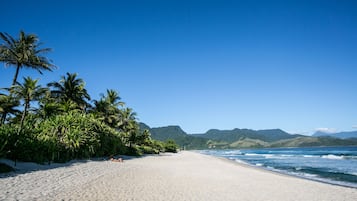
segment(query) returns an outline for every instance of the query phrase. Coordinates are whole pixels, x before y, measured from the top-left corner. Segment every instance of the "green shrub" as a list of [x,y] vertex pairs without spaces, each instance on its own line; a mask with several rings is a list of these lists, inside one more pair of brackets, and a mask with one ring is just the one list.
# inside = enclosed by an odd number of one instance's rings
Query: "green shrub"
[[[17,133],[19,127],[15,124],[11,125],[7,124],[0,126],[0,157],[6,157],[14,160],[31,161],[41,163],[54,161],[57,162],[65,162],[72,159],[79,158],[89,158],[95,156],[105,156],[119,154],[124,154],[128,151],[122,141],[122,134],[114,129],[96,119],[93,115],[76,112],[71,112],[67,114],[56,115],[44,120],[39,120],[29,115],[25,122],[21,134]],[[137,152],[137,150],[131,150],[131,154]]]
[[143,153],[140,149],[139,147],[133,146],[132,147],[128,147],[126,152],[125,155],[134,156],[141,156]]
[[151,146],[155,149],[159,151],[159,152],[163,152],[165,151],[164,142],[156,140],[152,140]]
[[9,153],[10,155],[13,149],[13,145],[15,144],[16,140],[16,135],[17,127],[8,125],[6,124],[4,124],[0,126],[0,157],[8,157]]
[[158,154],[159,152],[159,150],[155,149],[156,148],[149,146],[143,145],[139,147],[139,148],[143,154]]
[[41,142],[36,138],[36,132],[33,124],[26,121],[22,130],[22,131],[19,135],[18,130],[18,126],[15,124],[10,124],[12,125],[7,124],[0,126],[0,157],[5,157],[14,160],[28,161],[41,162],[45,161],[46,157],[44,157],[42,152],[43,146]]
[[101,128],[96,131],[99,133],[100,147],[100,148],[97,153],[97,156],[107,156],[112,155],[123,154],[127,152],[127,148],[123,143],[121,139],[121,135],[117,130],[113,129],[106,125],[107,124],[101,123]]
[[171,140],[167,140],[164,144],[165,152],[168,152],[177,153],[178,145],[174,142],[176,141]]
[[121,137],[119,132],[111,128],[107,125],[95,119],[93,115],[73,112],[68,114],[55,116],[41,123],[38,129],[39,133],[38,137],[47,145],[47,151],[51,156],[51,160],[68,160],[76,158],[87,158],[95,156],[101,156],[117,154],[121,154],[126,151],[122,142]]

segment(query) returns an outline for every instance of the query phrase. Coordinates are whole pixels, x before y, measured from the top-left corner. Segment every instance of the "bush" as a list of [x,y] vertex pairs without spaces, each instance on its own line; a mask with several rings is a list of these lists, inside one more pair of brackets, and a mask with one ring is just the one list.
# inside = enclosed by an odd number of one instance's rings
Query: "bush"
[[99,121],[92,115],[73,112],[68,114],[55,116],[41,123],[38,129],[40,132],[38,136],[47,145],[47,151],[51,156],[51,160],[68,160],[76,158],[87,158],[95,156],[104,156],[125,153],[126,149],[122,142],[121,137],[119,132],[111,128],[107,125]]
[[134,156],[141,156],[143,154],[141,150],[140,151],[139,147],[133,146],[132,147],[128,147],[126,152],[125,155]]
[[98,156],[107,156],[112,155],[123,154],[127,152],[127,148],[123,143],[121,139],[121,134],[117,131],[113,129],[106,125],[102,125],[103,127],[97,131],[99,134],[100,147],[96,154]]
[[174,142],[176,141],[171,140],[167,140],[164,144],[165,152],[168,152],[177,153],[178,145]]
[[77,158],[85,158],[122,154],[126,153],[127,150],[121,139],[122,134],[114,129],[96,119],[93,115],[74,112],[53,116],[45,120],[41,120],[34,118],[30,115],[25,122],[21,134],[17,134],[18,127],[16,124],[8,125],[8,124],[0,126],[0,157],[6,157],[14,160],[29,161],[40,163],[55,161],[56,162],[65,162]]
[[164,142],[156,140],[152,140],[151,145],[152,147],[160,152],[164,152],[165,151]]
[[139,147],[139,148],[143,154],[159,154],[160,151],[156,149],[155,148],[150,146],[143,145]]
[[43,145],[36,137],[36,132],[33,124],[26,121],[22,130],[21,134],[18,134],[18,127],[16,124],[10,125],[7,124],[0,126],[0,157],[5,157],[14,160],[41,162],[46,161],[46,157],[42,153]]
[[0,158],[3,157],[7,157],[13,149],[13,146],[16,140],[15,135],[16,137],[16,127],[5,124],[4,124],[0,126]]

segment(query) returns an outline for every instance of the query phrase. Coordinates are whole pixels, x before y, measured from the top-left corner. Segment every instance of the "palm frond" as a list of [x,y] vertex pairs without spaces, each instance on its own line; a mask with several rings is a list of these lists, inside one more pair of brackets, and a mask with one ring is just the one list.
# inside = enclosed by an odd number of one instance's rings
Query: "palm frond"
[[4,33],[0,32],[0,38],[5,41],[8,47],[13,47],[16,42],[13,38],[13,37],[6,33]]

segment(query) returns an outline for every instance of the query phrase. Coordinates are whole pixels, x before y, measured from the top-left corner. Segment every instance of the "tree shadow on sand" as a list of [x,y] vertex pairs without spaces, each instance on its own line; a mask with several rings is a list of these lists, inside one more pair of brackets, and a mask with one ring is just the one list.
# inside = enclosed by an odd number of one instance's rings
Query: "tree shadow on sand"
[[[73,160],[63,163],[58,163],[40,164],[32,162],[22,162],[18,161],[15,167],[15,162],[11,160],[7,159],[0,159],[0,167],[4,170],[0,172],[0,178],[14,177],[18,175],[24,174],[36,171],[41,171],[53,169],[58,168],[68,167],[79,164],[84,163],[96,161],[96,162],[103,161],[110,161],[110,157],[102,157],[98,158],[82,159]],[[114,156],[114,158],[121,158],[124,160],[122,161],[130,160],[135,158],[139,158],[140,157],[126,156]]]
[[32,162],[22,162],[18,161],[15,167],[15,162],[11,160],[7,159],[0,159],[0,169],[5,170],[0,172],[0,178],[14,177],[18,175],[39,171],[49,170],[57,168],[69,167],[75,165],[83,163],[94,162],[92,161],[98,162],[103,161],[103,162],[107,161],[112,162],[124,162],[129,160],[142,158],[150,156],[161,157],[171,155],[167,153],[161,153],[159,154],[147,154],[140,156],[136,156],[118,155],[106,157],[102,157],[86,159],[82,159],[72,160],[68,162],[64,163],[60,163],[40,164]]

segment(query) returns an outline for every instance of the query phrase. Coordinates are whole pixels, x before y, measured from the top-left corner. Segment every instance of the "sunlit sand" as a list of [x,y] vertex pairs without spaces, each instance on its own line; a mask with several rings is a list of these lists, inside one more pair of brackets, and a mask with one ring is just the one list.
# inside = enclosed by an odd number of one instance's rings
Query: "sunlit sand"
[[151,200],[161,201],[174,200],[220,200],[265,201],[269,200],[274,201],[300,200],[321,201],[357,200],[357,189],[331,185],[274,173],[256,168],[235,163],[230,161],[196,153],[183,151],[177,154],[164,154],[124,160],[124,162],[113,162],[109,160],[101,161],[76,162],[55,168],[30,172],[11,176],[2,176],[0,180],[0,200]]

